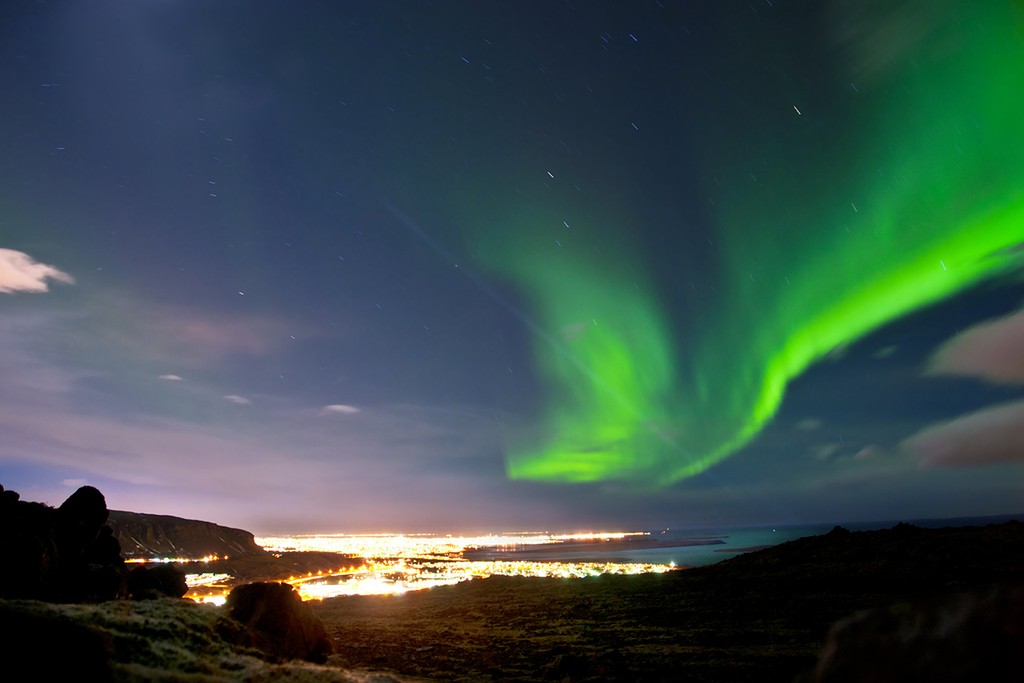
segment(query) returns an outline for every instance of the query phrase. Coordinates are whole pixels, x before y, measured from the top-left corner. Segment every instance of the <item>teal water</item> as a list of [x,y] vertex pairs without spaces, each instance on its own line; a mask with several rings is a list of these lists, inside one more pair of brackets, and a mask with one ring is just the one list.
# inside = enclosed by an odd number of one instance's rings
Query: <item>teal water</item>
[[[838,522],[798,525],[703,529],[670,529],[655,531],[635,544],[628,543],[607,548],[598,545],[569,543],[556,552],[546,551],[543,557],[531,558],[529,549],[517,554],[521,559],[541,559],[553,561],[595,561],[670,564],[686,567],[708,565],[752,550],[784,543],[798,538],[826,533],[838,524],[852,531],[862,531],[891,528],[901,521],[925,528],[976,526],[1003,522],[1015,519],[1024,521],[1024,513],[983,517],[966,517],[937,519],[858,522]],[[653,541],[661,547],[649,547]]]

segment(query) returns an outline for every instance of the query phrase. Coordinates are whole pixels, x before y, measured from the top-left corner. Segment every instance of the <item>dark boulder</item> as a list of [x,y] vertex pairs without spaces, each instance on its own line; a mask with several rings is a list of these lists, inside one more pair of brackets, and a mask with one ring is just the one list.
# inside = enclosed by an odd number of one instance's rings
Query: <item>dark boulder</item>
[[91,486],[82,486],[58,507],[54,516],[54,534],[59,569],[57,599],[67,601],[95,601],[124,597],[124,568],[119,549],[109,530],[104,526],[108,515],[105,498],[99,490]]
[[231,617],[243,625],[250,645],[257,647],[269,655],[283,659],[301,659],[322,664],[333,651],[331,642],[322,623],[302,600],[292,586],[282,583],[259,582],[240,586],[231,591],[225,603]]
[[136,600],[155,599],[166,596],[178,598],[184,596],[188,589],[184,573],[172,564],[159,564],[151,568],[141,566],[137,567],[128,574],[127,581],[128,591],[131,598]]
[[63,534],[73,537],[75,544],[84,547],[93,541],[99,534],[109,515],[106,505],[105,497],[99,490],[91,486],[83,486],[78,489],[61,504],[57,510],[59,528]]
[[914,604],[905,603],[859,612],[835,624],[831,630],[811,680],[820,683],[841,683],[863,681],[882,683],[978,681],[1005,682],[1024,680],[1024,584],[1011,587],[1001,586]]

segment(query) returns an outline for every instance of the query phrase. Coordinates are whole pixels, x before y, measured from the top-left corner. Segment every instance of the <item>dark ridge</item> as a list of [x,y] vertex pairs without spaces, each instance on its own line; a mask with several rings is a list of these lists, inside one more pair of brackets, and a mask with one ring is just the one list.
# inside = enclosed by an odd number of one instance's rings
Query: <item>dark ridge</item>
[[[341,648],[328,662],[346,668],[386,670],[404,676],[463,681],[492,680],[669,680],[738,682],[849,681],[1024,681],[1024,666],[1016,653],[1024,651],[1024,589],[1015,588],[1024,581],[1024,523],[1009,522],[977,527],[926,529],[902,523],[889,530],[855,532],[839,527],[824,535],[803,538],[710,565],[658,575],[606,576],[572,580],[495,577],[393,597],[388,596],[335,598],[311,605]],[[863,616],[829,635],[831,624],[861,610],[881,610]],[[906,666],[895,670],[906,675],[886,675],[896,662]]]
[[267,554],[256,544],[253,533],[244,530],[221,526],[210,522],[191,520],[170,516],[111,510],[107,521],[120,545],[123,557],[131,558],[175,557],[193,559],[214,555],[222,557],[235,557]]
[[927,528],[901,523],[890,529],[852,532],[840,526],[823,535],[804,537],[763,550],[730,558],[716,564],[690,570],[692,576],[714,576],[717,581],[748,581],[767,580],[803,593],[813,589],[854,593],[905,593],[908,597],[987,582],[1018,580],[1024,576],[1024,522],[1009,522],[979,526]]

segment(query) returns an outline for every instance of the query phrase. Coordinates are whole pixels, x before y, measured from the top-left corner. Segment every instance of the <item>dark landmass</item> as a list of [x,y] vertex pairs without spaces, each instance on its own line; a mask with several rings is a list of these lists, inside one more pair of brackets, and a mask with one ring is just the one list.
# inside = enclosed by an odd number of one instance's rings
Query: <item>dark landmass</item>
[[504,548],[483,548],[464,552],[462,556],[469,560],[498,561],[536,560],[563,559],[571,556],[574,561],[607,561],[608,552],[632,551],[689,546],[701,546],[726,544],[720,537],[662,540],[657,537],[645,536],[632,536],[620,539],[608,539],[574,540],[570,543],[552,543]]
[[265,550],[256,544],[253,533],[244,530],[221,526],[214,523],[168,516],[111,510],[107,521],[120,545],[122,554],[126,558],[178,557],[192,559],[213,555],[227,557],[265,554]]
[[216,558],[205,561],[182,562],[175,565],[185,573],[217,573],[231,576],[209,591],[217,594],[223,589],[260,581],[282,581],[296,577],[337,570],[359,564],[360,560],[329,552],[301,552],[269,553],[257,544],[251,532],[203,521],[169,516],[111,510],[107,523],[112,529],[126,559],[142,560],[167,557],[188,560],[197,560],[210,557]]
[[724,560],[718,564],[662,574],[566,579],[496,577],[396,596],[339,598],[303,604],[288,585],[254,582],[337,568],[354,560],[336,554],[244,552],[253,535],[203,522],[160,518],[132,538],[166,539],[179,554],[192,557],[237,548],[209,570],[232,574],[236,588],[221,609],[170,596],[181,592],[181,572],[169,565],[128,572],[118,554],[102,494],[85,486],[58,508],[20,501],[15,492],[0,490],[0,633],[0,659],[13,679],[117,681],[153,680],[168,681],[282,680],[286,681],[537,680],[794,681],[828,683],[847,681],[1024,681],[1024,523],[936,529],[901,524],[889,530],[852,532],[842,528]]
[[[241,584],[256,581],[281,581],[292,578],[316,574],[320,572],[327,573],[362,565],[362,560],[330,552],[308,551],[297,552],[268,553],[258,556],[239,556],[202,564],[202,570],[232,575],[234,584]],[[190,571],[197,568],[193,566]]]
[[736,548],[715,549],[714,552],[730,554],[741,554],[758,551],[773,547],[776,544],[768,544],[764,545],[761,545]]
[[[385,669],[404,675],[453,680],[667,680],[708,681],[878,680],[972,680],[964,671],[978,673],[974,680],[1024,680],[1024,670],[1013,662],[1014,653],[1024,652],[1022,622],[1004,623],[1008,616],[1024,612],[1024,590],[991,587],[1024,582],[1024,524],[1011,522],[987,527],[925,529],[904,525],[881,531],[851,532],[838,528],[825,535],[801,539],[708,566],[656,575],[604,576],[591,579],[546,579],[497,577],[397,596],[336,598],[312,604],[339,648],[329,662],[343,667]],[[900,628],[888,614],[906,615],[911,635],[876,635],[835,640],[844,656],[834,652],[827,661],[832,668],[812,675],[833,623],[856,611],[878,608],[876,620]],[[995,616],[997,639],[953,629],[915,641],[924,632],[918,618],[955,624],[964,604],[992,605],[993,590],[1012,606]],[[901,676],[893,661],[873,656],[893,642],[912,642],[899,661],[930,661],[927,654],[957,653],[966,667],[941,666],[926,677]],[[925,617],[948,609],[933,603],[953,594],[954,617]],[[852,666],[884,666],[880,671],[847,673]]]

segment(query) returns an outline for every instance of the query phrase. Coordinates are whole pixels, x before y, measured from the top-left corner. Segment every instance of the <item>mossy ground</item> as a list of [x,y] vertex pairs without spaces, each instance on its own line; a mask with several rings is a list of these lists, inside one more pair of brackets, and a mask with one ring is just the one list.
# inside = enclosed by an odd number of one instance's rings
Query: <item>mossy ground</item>
[[710,566],[658,575],[606,576],[587,579],[553,579],[497,577],[397,596],[336,598],[312,604],[339,649],[329,662],[342,667],[393,671],[402,675],[455,680],[584,680],[791,681],[812,669],[832,623],[854,611],[900,602],[924,599],[992,583],[1024,580],[1024,523],[979,528],[934,530],[906,528],[877,532],[837,533],[800,540]]

